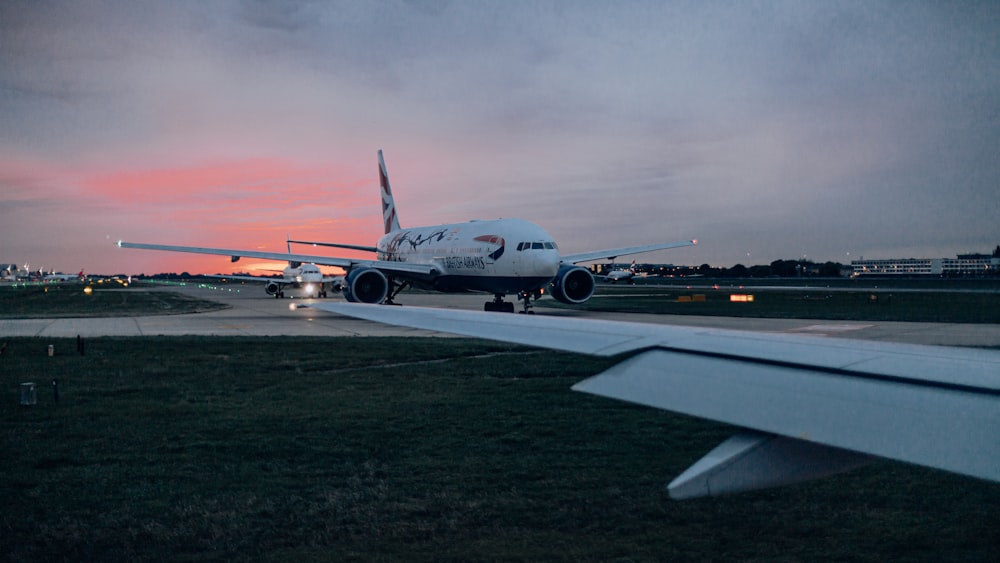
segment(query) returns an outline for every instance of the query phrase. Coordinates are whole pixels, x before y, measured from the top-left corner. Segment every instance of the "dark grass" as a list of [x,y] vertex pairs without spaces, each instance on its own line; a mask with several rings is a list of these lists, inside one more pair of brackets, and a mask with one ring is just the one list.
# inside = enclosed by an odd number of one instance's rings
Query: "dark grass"
[[[654,314],[723,316],[734,317],[821,319],[830,320],[927,322],[972,323],[1000,323],[1000,293],[967,293],[943,290],[939,291],[904,292],[888,290],[868,289],[853,291],[825,291],[823,287],[808,291],[743,288],[673,288],[658,286],[643,286],[632,288],[600,288],[591,300],[580,305],[563,305],[549,298],[538,302],[542,306],[568,308],[607,312],[637,312]],[[730,301],[730,294],[754,294],[753,303],[734,303]],[[678,297],[704,295],[705,302],[679,302]]]
[[[957,290],[1000,291],[1000,277],[984,278],[964,278],[922,277],[899,278],[863,276],[858,278],[850,277],[824,278],[820,277],[740,278],[705,277],[701,278],[649,278],[636,280],[636,285],[689,288],[718,286],[745,287],[828,287],[860,290],[875,289],[909,289],[952,291]],[[605,284],[605,287],[622,287],[622,284]]]
[[[666,497],[664,484],[732,432],[727,426],[571,392],[571,384],[606,367],[609,361],[471,340],[407,338],[159,338],[89,338],[85,356],[46,355],[47,344],[73,350],[73,340],[14,338],[0,360],[4,390],[0,402],[5,437],[0,447],[0,559],[14,561],[105,560],[368,560],[392,561],[543,560],[858,560],[993,561],[1000,547],[1000,485],[890,462],[818,482],[722,498],[675,502]],[[30,380],[40,383],[38,406],[18,406],[18,383]],[[50,380],[60,382],[60,402],[54,404]]]
[[179,293],[166,291],[150,291],[123,287],[117,284],[112,287],[101,285],[90,285],[93,291],[89,295],[84,293],[85,284],[73,282],[60,284],[41,284],[0,287],[0,318],[56,318],[126,316],[183,314],[224,309],[230,306],[218,302],[200,299]]

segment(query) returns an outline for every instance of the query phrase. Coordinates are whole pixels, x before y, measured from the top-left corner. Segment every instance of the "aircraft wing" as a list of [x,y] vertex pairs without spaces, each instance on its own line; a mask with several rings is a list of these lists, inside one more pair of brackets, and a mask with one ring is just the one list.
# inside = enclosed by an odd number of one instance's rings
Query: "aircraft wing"
[[343,303],[321,303],[314,307],[340,314],[387,323],[600,356],[619,356],[622,360],[609,369],[572,386],[576,390],[718,421],[748,429],[718,446],[667,486],[673,499],[722,494],[791,483],[828,475],[868,463],[873,455],[1000,482],[1000,350],[928,346],[856,340],[581,319]]
[[623,256],[660,250],[697,245],[697,240],[691,240],[689,241],[684,241],[637,246],[578,253],[561,256],[562,262],[574,264],[578,263],[604,259],[613,259],[619,256]]
[[319,242],[313,241],[308,241],[290,240],[290,239],[286,242],[297,244],[328,247],[349,249],[354,250],[373,252],[377,252],[378,251],[377,247],[342,243]]
[[353,267],[369,267],[393,274],[400,274],[418,277],[431,277],[439,273],[433,265],[412,263],[374,260],[363,260],[323,256],[244,250],[210,248],[136,243],[117,241],[117,247],[124,248],[230,256],[233,262],[243,257],[270,260],[299,262],[338,267],[349,269]]
[[212,274],[205,274],[201,276],[226,280],[235,280],[255,282],[274,282],[283,284],[285,283],[289,283],[289,280],[282,278],[258,276],[230,275]]

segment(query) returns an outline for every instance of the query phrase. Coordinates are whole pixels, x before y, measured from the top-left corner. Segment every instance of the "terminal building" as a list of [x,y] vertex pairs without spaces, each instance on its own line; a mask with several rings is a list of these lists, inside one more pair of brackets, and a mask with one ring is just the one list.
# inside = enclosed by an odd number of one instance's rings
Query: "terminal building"
[[884,276],[920,276],[927,275],[943,277],[976,277],[997,276],[1000,272],[1000,258],[977,254],[975,255],[960,255],[956,258],[902,259],[855,260],[851,262],[853,276],[873,275]]

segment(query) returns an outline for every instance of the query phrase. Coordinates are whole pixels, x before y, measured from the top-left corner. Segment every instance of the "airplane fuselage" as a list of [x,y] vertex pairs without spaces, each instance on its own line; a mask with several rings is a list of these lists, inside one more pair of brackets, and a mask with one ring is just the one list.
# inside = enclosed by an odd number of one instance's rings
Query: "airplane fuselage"
[[559,269],[560,257],[553,237],[536,224],[521,219],[497,219],[396,230],[383,236],[376,244],[379,260],[433,265],[440,273],[427,286],[438,291],[480,291],[505,294],[540,290],[552,281]]
[[322,283],[323,275],[319,268],[314,264],[307,263],[297,267],[293,267],[289,266],[284,269],[282,274],[283,278],[286,283],[300,284],[309,283]]
[[306,263],[296,266],[289,265],[283,269],[281,279],[268,282],[265,287],[266,293],[278,297],[284,296],[283,285],[289,285],[294,288],[300,289],[303,297],[319,297],[324,294],[323,283],[323,275],[318,266],[310,263]]

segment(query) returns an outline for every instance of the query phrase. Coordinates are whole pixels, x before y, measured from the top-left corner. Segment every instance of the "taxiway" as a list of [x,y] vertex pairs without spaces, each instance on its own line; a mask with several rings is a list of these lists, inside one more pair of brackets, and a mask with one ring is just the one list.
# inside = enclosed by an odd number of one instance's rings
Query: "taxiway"
[[[213,290],[190,285],[151,288],[160,291],[179,291],[202,299],[215,300],[229,305],[228,309],[194,314],[124,317],[87,318],[1,319],[0,336],[69,337],[187,335],[244,336],[311,336],[320,337],[343,336],[451,336],[420,330],[384,325],[309,309],[310,299],[275,299],[266,297],[259,288],[245,287],[239,292],[224,288]],[[537,307],[538,314],[560,316],[657,323],[699,327],[816,335],[936,345],[983,346],[1000,346],[1000,324],[984,324],[860,321],[823,321],[804,319],[768,319],[678,315],[660,315],[588,312],[580,310]],[[481,310],[485,297],[479,294],[406,293],[398,300],[405,306],[421,306]],[[291,309],[290,304],[307,307]],[[330,299],[343,299],[338,294]]]

